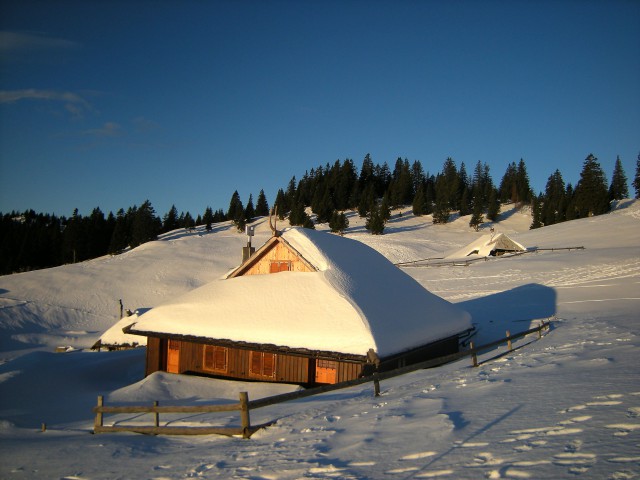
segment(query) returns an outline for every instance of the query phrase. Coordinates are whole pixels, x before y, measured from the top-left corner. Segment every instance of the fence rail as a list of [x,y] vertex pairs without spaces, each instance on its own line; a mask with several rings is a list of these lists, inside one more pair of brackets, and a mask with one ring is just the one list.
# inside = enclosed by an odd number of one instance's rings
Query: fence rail
[[[247,392],[240,392],[238,403],[218,405],[160,406],[157,401],[151,406],[105,406],[103,396],[98,396],[97,406],[92,409],[95,414],[94,433],[131,432],[156,435],[161,434],[186,435],[215,434],[248,438],[255,432],[272,424],[273,422],[252,426],[250,422],[250,410],[261,408],[280,403],[371,382],[374,384],[374,396],[380,395],[380,381],[415,371],[438,366],[453,362],[471,356],[473,368],[478,366],[478,353],[506,343],[508,347],[507,352],[513,351],[513,341],[535,333],[541,338],[543,330],[549,330],[551,322],[547,319],[538,326],[523,332],[512,334],[507,330],[505,337],[477,347],[471,341],[467,350],[387,371],[381,372],[347,381],[249,401]],[[197,427],[160,425],[159,414],[164,413],[210,413],[239,411],[241,427],[225,427],[205,426]],[[134,413],[150,413],[154,415],[154,426],[118,425],[105,425],[103,416],[107,413],[111,414]]]
[[534,247],[524,251],[514,252],[498,256],[491,256],[479,257],[468,259],[464,258],[460,259],[447,260],[443,257],[435,257],[404,262],[396,263],[394,265],[401,268],[435,267],[454,266],[468,266],[474,263],[479,262],[493,260],[500,258],[511,258],[526,254],[547,251],[553,252],[560,251],[585,250],[585,246],[573,246],[571,247],[562,247],[542,248]]

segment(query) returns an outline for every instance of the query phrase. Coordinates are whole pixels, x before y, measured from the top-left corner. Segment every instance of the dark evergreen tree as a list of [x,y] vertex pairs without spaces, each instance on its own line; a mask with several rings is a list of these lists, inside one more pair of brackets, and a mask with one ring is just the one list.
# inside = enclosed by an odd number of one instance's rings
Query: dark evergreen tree
[[492,188],[489,195],[487,211],[487,218],[492,221],[496,221],[500,212],[500,202],[499,202],[497,189]]
[[483,223],[484,217],[482,209],[481,204],[476,204],[473,209],[470,221],[469,226],[473,228],[477,231],[479,230],[479,226]]
[[261,189],[257,201],[255,211],[255,216],[269,216],[269,206],[263,189]]
[[120,208],[116,215],[116,221],[113,233],[112,234],[108,250],[108,253],[115,254],[119,253],[125,249],[128,245],[128,236],[127,223],[124,210]]
[[94,258],[107,254],[112,232],[112,228],[110,228],[100,208],[96,206],[88,218],[84,220],[85,225],[86,243],[86,256],[83,260]]
[[516,185],[517,197],[515,203],[522,204],[529,204],[533,196],[525,163],[523,159],[521,159],[518,165],[516,173]]
[[459,183],[458,191],[457,195],[459,199],[459,206],[460,216],[464,216],[468,215],[472,213],[471,202],[472,193],[471,190],[471,183],[469,179],[468,175],[466,171],[466,167],[464,162],[462,162],[459,169],[458,173]]
[[425,173],[422,165],[419,160],[415,160],[412,165],[411,168],[412,192],[417,196],[418,189],[425,184],[426,180]]
[[540,222],[545,225],[550,225],[564,221],[566,217],[567,201],[566,191],[563,178],[559,170],[556,170],[548,179],[545,190],[544,197],[539,197],[537,208],[540,208]]
[[619,156],[618,156],[615,163],[612,179],[609,189],[609,201],[618,200],[629,198],[629,193],[627,183],[627,178],[625,173],[621,162]]
[[450,217],[451,211],[449,200],[449,193],[447,184],[442,180],[442,176],[440,173],[436,179],[436,199],[433,214],[433,224],[443,224],[448,222]]
[[286,208],[286,201],[285,194],[283,189],[279,189],[277,193],[276,198],[274,205],[274,208],[276,208],[278,213],[278,217],[281,221],[285,218]]
[[534,229],[542,227],[544,225],[542,220],[543,210],[543,206],[544,198],[542,194],[539,194],[539,196],[534,198],[532,204],[532,216],[533,218],[531,226],[530,224],[530,229]]
[[202,221],[205,225],[205,229],[208,231],[212,231],[212,225],[214,222],[214,217],[212,209],[210,206],[206,206],[205,212],[203,216]]
[[331,232],[336,233],[343,235],[345,230],[349,227],[349,222],[344,212],[338,212],[336,209],[333,213],[329,222],[329,226],[331,230]]
[[293,205],[297,199],[297,185],[296,178],[294,175],[290,180],[287,187],[286,191],[282,199],[282,204],[279,204],[279,210],[283,215],[289,212]]
[[382,214],[381,214],[379,206],[374,202],[370,211],[365,224],[365,228],[373,234],[378,235],[383,234],[385,226],[385,222]]
[[184,215],[182,224],[183,228],[191,229],[196,227],[196,223],[191,214],[187,211]]
[[231,197],[228,210],[226,215],[228,219],[233,221],[240,216],[239,211],[244,211],[244,207],[241,200],[240,196],[237,190],[235,190]]
[[508,164],[507,168],[499,186],[499,197],[501,202],[505,203],[510,202],[514,203],[518,200],[517,169],[515,162],[512,163]]
[[134,248],[142,244],[156,239],[161,229],[162,224],[160,220],[156,215],[150,201],[146,200],[136,211],[133,218],[131,240],[131,246]]
[[412,204],[412,211],[414,215],[419,216],[426,214],[427,208],[426,204],[425,187],[422,183],[418,188]]
[[63,233],[64,255],[65,262],[75,263],[84,259],[85,247],[85,237],[83,229],[83,220],[76,207],[67,223]]
[[585,160],[578,184],[575,191],[575,201],[578,217],[580,218],[603,214],[608,212],[610,208],[608,190],[606,177],[596,157],[590,154]]
[[391,202],[389,198],[389,195],[385,193],[383,196],[379,209],[379,213],[382,217],[385,223],[391,218]]
[[330,219],[335,207],[329,188],[325,188],[321,200],[313,211],[317,216],[317,223],[327,223]]
[[578,213],[576,205],[575,190],[569,182],[566,189],[566,208],[565,219],[568,221],[578,218]]
[[252,194],[250,194],[248,202],[244,212],[246,220],[250,222],[256,215],[254,207],[253,202]]
[[289,221],[290,225],[295,226],[303,226],[304,228],[308,228],[315,229],[313,222],[308,214],[307,215],[306,209],[302,201],[298,200],[293,205],[289,214]]
[[167,212],[163,218],[162,232],[168,232],[176,229],[180,227],[178,213],[176,206],[173,204],[168,213]]
[[373,183],[370,183],[361,194],[358,205],[358,215],[362,218],[367,217],[375,201],[375,187]]

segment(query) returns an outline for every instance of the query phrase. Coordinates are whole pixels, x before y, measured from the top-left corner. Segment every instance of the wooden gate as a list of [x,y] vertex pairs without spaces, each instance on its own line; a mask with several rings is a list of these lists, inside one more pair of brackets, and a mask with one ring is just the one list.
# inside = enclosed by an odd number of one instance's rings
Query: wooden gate
[[333,361],[327,360],[316,359],[316,363],[315,382],[319,384],[335,384],[337,381],[337,362]]
[[176,340],[172,340],[168,340],[167,357],[167,366],[166,371],[169,373],[180,373],[179,369],[180,351],[180,342]]

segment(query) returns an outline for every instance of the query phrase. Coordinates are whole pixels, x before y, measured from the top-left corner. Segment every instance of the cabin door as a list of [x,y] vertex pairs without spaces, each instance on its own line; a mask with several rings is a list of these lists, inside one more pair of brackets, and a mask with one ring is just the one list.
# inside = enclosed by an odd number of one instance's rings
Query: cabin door
[[316,365],[315,382],[322,384],[333,384],[337,383],[337,362],[333,361],[326,360],[316,359]]
[[179,373],[180,346],[180,342],[176,340],[168,340],[167,357],[167,367],[166,371],[169,373]]

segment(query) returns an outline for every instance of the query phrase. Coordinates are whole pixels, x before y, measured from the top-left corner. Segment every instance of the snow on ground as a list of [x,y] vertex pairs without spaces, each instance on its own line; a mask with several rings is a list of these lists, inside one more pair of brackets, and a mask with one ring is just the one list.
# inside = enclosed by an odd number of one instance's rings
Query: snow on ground
[[[143,379],[144,349],[116,352],[75,351],[53,354],[54,347],[67,344],[77,349],[90,347],[119,317],[119,297],[127,308],[149,308],[221,276],[240,261],[240,251],[247,238],[225,226],[208,233],[187,234],[177,231],[123,255],[36,272],[0,277],[0,418],[0,478],[151,479],[209,478],[278,479],[319,478],[363,479],[368,478],[533,478],[625,479],[640,478],[640,368],[638,361],[640,310],[640,202],[622,202],[612,214],[529,231],[530,217],[509,208],[495,227],[529,248],[584,246],[585,250],[542,252],[475,263],[470,267],[408,268],[404,270],[432,292],[469,310],[478,328],[476,343],[484,343],[510,332],[525,330],[542,318],[553,317],[552,328],[538,341],[534,335],[516,342],[512,353],[500,347],[481,355],[479,368],[472,368],[468,359],[435,369],[419,371],[382,382],[382,395],[375,398],[370,384],[251,411],[252,424],[275,421],[274,425],[255,434],[250,440],[214,436],[176,437],[117,434],[90,435],[96,396],[104,393],[106,404],[149,403],[158,399],[163,405],[237,401],[238,391],[247,390],[251,399],[289,391],[297,387],[223,381],[158,373]],[[406,209],[401,217],[395,212],[382,237],[366,234],[361,220],[351,214],[348,236],[367,243],[394,262],[436,257],[465,245],[482,234],[471,231],[464,217],[444,226],[432,226],[429,217],[415,218]],[[166,419],[176,424],[240,425],[237,413],[186,415]],[[150,418],[134,415],[107,416],[107,422],[151,422]],[[261,220],[255,246],[268,239],[269,231]]]

